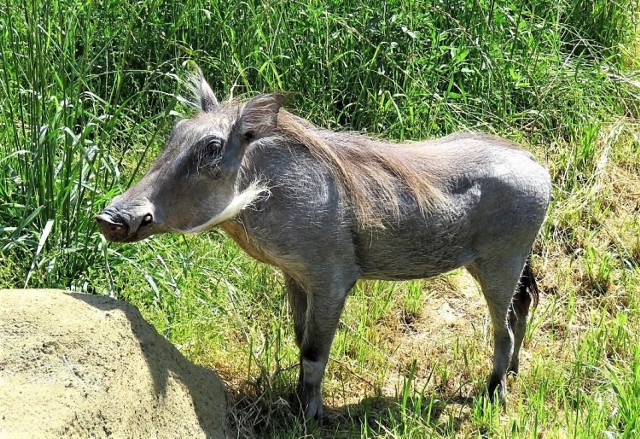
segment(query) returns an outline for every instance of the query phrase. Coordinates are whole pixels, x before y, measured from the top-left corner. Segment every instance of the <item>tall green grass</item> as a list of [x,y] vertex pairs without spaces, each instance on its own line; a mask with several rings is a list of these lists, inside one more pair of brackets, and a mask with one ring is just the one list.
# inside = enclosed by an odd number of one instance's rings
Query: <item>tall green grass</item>
[[[2,163],[0,223],[1,227],[0,242],[8,283],[18,286],[35,285],[71,286],[91,282],[82,275],[87,268],[99,263],[101,242],[95,232],[94,215],[107,200],[119,191],[120,172],[128,153],[143,153],[158,142],[158,129],[162,130],[168,110],[159,105],[151,109],[151,96],[159,93],[151,88],[164,74],[154,71],[137,71],[129,68],[119,53],[136,37],[130,33],[127,39],[117,41],[108,34],[118,32],[119,22],[110,27],[107,22],[92,19],[101,9],[92,2],[77,4],[70,2],[9,2],[0,11],[0,59],[1,67],[0,149]],[[150,78],[139,86],[129,84],[137,78]],[[142,118],[138,115],[139,108],[150,108]]]
[[323,125],[379,133],[391,138],[424,138],[466,128],[504,132],[540,143],[587,142],[582,156],[571,159],[576,171],[588,173],[593,165],[590,128],[610,114],[638,115],[638,91],[619,68],[624,62],[621,48],[633,38],[636,26],[631,14],[638,2],[528,1],[459,0],[446,2],[260,2],[216,3],[189,0],[180,5],[159,1],[101,3],[68,1],[36,2],[10,0],[0,11],[2,116],[2,232],[2,253],[22,262],[7,272],[15,285],[23,283],[69,285],[88,267],[98,263],[92,216],[121,182],[120,171],[130,178],[150,149],[156,151],[170,120],[165,117],[175,106],[176,79],[187,59],[198,62],[221,96],[261,90],[283,90],[295,92],[290,103],[303,115]]
[[[520,133],[535,142],[589,141],[589,120],[613,113],[638,114],[637,91],[627,85],[618,69],[622,62],[620,47],[632,39],[635,25],[629,14],[636,2],[520,2],[516,1],[384,2],[376,5],[357,2],[250,2],[219,4],[191,1],[178,6],[168,2],[150,1],[104,5],[90,1],[21,2],[12,0],[2,10],[2,124],[3,172],[2,247],[5,254],[28,263],[10,271],[17,285],[29,275],[31,284],[69,284],[96,262],[98,242],[91,218],[118,183],[121,169],[128,176],[139,166],[127,162],[129,153],[137,158],[160,145],[168,114],[175,105],[176,77],[186,59],[200,63],[221,95],[259,90],[295,91],[291,102],[303,115],[329,126],[376,132],[392,138],[422,138],[467,128]],[[572,160],[579,172],[589,173],[590,150]]]
[[[635,186],[622,177],[640,173],[638,0],[609,0],[291,1],[143,1],[7,0],[0,7],[0,287],[55,286],[116,295],[136,303],[159,330],[196,361],[215,366],[230,382],[243,381],[232,389],[239,413],[235,423],[243,432],[268,437],[299,437],[309,432],[289,413],[284,394],[295,385],[297,356],[279,274],[247,258],[218,232],[192,238],[161,236],[136,245],[107,245],[98,234],[92,218],[106,202],[140,176],[161,146],[176,114],[185,113],[179,81],[192,61],[200,65],[219,97],[281,90],[289,92],[288,108],[320,125],[336,129],[353,129],[398,140],[426,138],[465,129],[494,132],[529,145],[551,171],[555,189],[551,211],[535,251],[546,301],[536,313],[527,338],[534,352],[513,392],[521,396],[506,415],[465,394],[480,394],[484,383],[482,360],[488,356],[486,324],[476,322],[472,340],[458,340],[446,360],[417,364],[414,359],[390,360],[397,331],[415,331],[426,301],[443,296],[446,283],[365,283],[355,288],[337,336],[326,384],[329,404],[334,407],[326,433],[344,437],[512,436],[632,437],[637,431],[638,370],[637,335],[640,305],[640,220],[633,210]],[[402,375],[395,399],[384,396],[383,387],[395,373]],[[564,337],[570,341],[560,367],[548,360],[565,352],[555,349]],[[352,401],[359,391],[369,396]]]

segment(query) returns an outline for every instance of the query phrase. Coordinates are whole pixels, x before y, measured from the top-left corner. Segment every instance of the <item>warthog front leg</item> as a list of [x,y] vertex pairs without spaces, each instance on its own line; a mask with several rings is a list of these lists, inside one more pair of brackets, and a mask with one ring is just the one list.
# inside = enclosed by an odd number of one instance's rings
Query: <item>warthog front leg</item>
[[322,382],[324,373],[329,357],[330,349],[344,304],[346,296],[355,280],[340,281],[331,286],[316,284],[304,287],[290,277],[285,276],[287,290],[294,319],[296,342],[300,348],[300,371],[298,387],[298,393],[306,420],[314,419],[321,423],[323,414],[322,391]]
[[293,316],[295,337],[296,344],[301,350],[304,333],[307,307],[307,298],[306,293],[302,287],[291,277],[284,273],[285,285],[291,310]]

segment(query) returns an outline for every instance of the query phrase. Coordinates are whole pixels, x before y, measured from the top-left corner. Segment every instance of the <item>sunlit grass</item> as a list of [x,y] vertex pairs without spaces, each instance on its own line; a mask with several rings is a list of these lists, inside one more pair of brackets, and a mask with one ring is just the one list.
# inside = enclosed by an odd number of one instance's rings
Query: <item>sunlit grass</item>
[[[133,4],[66,1],[38,2],[10,0],[0,11],[0,286],[56,286],[110,295],[135,303],[156,328],[195,362],[215,368],[227,382],[231,394],[233,426],[244,436],[295,438],[310,434],[328,437],[634,437],[638,434],[640,299],[640,62],[634,16],[638,1],[560,1],[340,2],[336,1],[224,2],[185,1],[179,4],[146,0]],[[490,406],[482,395],[491,362],[491,335],[483,300],[471,278],[460,272],[408,283],[362,282],[351,293],[335,340],[325,382],[327,423],[318,431],[309,431],[297,416],[291,393],[296,384],[298,355],[280,274],[250,259],[217,230],[198,237],[159,236],[135,245],[108,245],[97,233],[92,216],[112,197],[141,175],[158,151],[176,113],[185,113],[178,79],[188,68],[186,61],[197,61],[220,97],[278,90],[290,92],[287,107],[325,127],[363,131],[393,139],[422,139],[466,128],[497,133],[524,144],[551,170],[555,196],[533,256],[543,294],[526,335],[520,376],[510,380],[507,409]]]

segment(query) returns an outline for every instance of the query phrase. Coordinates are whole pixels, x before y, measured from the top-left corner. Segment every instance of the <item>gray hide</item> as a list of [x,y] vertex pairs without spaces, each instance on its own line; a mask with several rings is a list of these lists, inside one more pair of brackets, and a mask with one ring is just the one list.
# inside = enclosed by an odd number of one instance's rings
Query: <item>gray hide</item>
[[[97,219],[102,232],[108,240],[132,242],[160,232],[197,232],[218,225],[252,257],[279,268],[283,272],[294,321],[295,338],[301,353],[299,392],[306,418],[322,419],[321,385],[332,342],[346,296],[358,278],[402,280],[427,277],[465,266],[479,283],[489,308],[495,343],[493,367],[488,388],[490,396],[504,402],[507,370],[517,372],[519,355],[532,293],[536,292],[533,276],[526,261],[546,213],[551,189],[549,174],[529,153],[500,138],[478,134],[457,134],[427,142],[392,144],[351,133],[337,133],[320,129],[282,110],[282,95],[261,95],[247,102],[218,102],[203,77],[197,84],[202,109],[193,117],[177,123],[162,154],[142,180],[112,202]],[[520,292],[513,294],[525,267]]]

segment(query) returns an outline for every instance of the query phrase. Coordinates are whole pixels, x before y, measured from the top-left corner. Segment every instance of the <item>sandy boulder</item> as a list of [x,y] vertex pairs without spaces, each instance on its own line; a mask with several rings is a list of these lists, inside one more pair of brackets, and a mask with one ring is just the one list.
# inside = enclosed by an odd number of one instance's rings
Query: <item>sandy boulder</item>
[[225,389],[218,377],[210,370],[193,365],[147,323],[133,306],[107,297],[70,293],[57,290],[0,290],[0,437],[225,437],[226,411]]

